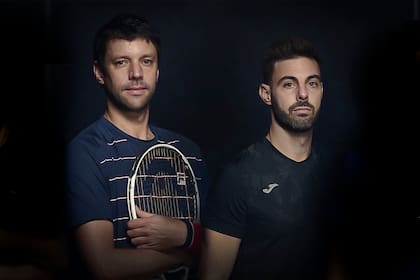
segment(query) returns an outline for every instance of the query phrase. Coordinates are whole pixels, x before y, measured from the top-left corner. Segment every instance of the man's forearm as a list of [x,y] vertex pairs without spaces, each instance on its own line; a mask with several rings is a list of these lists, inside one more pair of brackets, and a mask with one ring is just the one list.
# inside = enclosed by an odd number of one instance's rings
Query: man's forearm
[[166,271],[171,268],[186,262],[188,258],[186,251],[176,250],[169,252],[163,252],[147,249],[114,249],[111,253],[106,256],[101,257],[97,256],[94,260],[88,261],[90,267],[95,277],[102,279],[129,279],[133,278],[138,279],[146,279]]

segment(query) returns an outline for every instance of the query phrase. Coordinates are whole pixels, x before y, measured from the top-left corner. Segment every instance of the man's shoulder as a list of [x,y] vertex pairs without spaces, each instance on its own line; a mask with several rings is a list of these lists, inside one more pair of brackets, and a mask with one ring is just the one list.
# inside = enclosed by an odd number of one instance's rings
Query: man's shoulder
[[71,147],[77,145],[81,143],[90,142],[94,139],[96,139],[102,134],[104,134],[100,131],[102,130],[103,124],[100,119],[99,119],[92,122],[86,126],[82,128],[72,137],[68,143],[68,146]]
[[263,138],[247,146],[234,155],[232,159],[228,162],[227,166],[231,168],[236,168],[247,169],[251,168],[254,169],[261,165],[261,161],[264,160],[264,156],[267,148]]

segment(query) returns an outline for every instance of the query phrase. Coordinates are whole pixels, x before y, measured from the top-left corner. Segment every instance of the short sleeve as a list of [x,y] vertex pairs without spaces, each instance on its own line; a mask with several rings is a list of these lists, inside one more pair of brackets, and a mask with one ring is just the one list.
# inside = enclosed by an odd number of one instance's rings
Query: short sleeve
[[210,189],[208,194],[207,201],[206,210],[203,221],[203,226],[209,229],[225,234],[240,238],[242,238],[245,230],[247,211],[247,191],[244,173],[240,171],[235,165],[228,165],[222,172],[220,177]]

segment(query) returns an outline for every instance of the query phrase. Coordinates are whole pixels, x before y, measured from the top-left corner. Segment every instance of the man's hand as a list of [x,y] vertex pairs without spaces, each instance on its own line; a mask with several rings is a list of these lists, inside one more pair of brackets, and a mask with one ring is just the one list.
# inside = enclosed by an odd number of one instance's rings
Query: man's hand
[[128,222],[128,227],[127,234],[131,239],[131,243],[137,248],[152,249],[162,251],[181,246],[184,244],[187,234],[187,229],[185,223],[177,219],[159,215],[143,211],[136,207],[136,213],[138,218]]

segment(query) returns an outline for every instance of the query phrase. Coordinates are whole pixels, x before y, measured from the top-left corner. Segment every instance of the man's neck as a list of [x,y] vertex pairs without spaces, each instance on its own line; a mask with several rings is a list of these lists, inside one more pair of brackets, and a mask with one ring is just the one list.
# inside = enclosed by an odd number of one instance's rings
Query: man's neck
[[105,118],[118,128],[127,134],[133,137],[143,140],[150,140],[154,138],[154,135],[150,128],[148,123],[149,117],[148,110],[141,114],[123,114],[119,111],[106,110],[104,114]]
[[281,153],[287,157],[294,161],[299,162],[303,161],[307,159],[311,151],[312,137],[312,130],[305,132],[301,132],[297,133],[288,131],[280,127],[275,127],[271,126],[269,131],[266,137],[269,142]]

